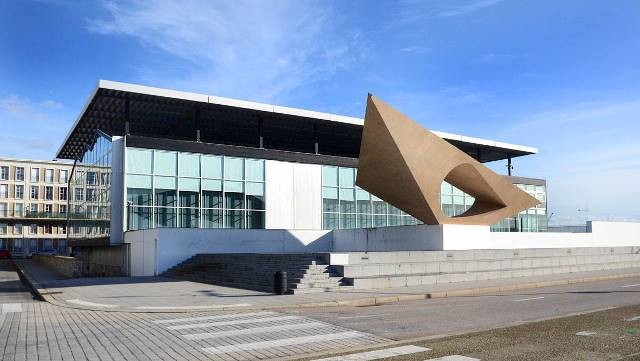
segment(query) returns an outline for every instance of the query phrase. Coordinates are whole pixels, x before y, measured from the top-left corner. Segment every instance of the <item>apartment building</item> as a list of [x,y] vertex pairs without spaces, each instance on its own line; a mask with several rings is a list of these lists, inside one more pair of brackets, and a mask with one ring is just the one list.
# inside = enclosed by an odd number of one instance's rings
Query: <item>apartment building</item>
[[54,252],[58,254],[67,254],[67,234],[66,225],[68,209],[68,201],[70,194],[68,185],[72,167],[71,163],[56,161],[41,161],[0,158],[0,251],[9,251],[14,258],[27,257],[34,253],[41,252]]

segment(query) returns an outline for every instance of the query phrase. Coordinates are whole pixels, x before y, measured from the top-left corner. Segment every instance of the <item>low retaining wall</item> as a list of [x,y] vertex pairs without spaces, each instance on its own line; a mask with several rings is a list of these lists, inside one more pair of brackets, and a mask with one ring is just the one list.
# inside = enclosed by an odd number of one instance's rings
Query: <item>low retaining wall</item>
[[81,260],[73,257],[34,254],[31,258],[44,266],[53,270],[65,276],[70,278],[74,278],[81,277],[83,268]]

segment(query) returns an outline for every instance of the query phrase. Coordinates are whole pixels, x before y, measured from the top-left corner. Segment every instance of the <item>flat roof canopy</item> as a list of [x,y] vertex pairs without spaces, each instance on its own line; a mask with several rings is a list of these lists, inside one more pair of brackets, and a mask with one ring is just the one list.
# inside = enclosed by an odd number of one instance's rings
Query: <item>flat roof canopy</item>
[[[331,114],[205,95],[110,81],[100,80],[96,88],[57,153],[57,157],[63,159],[75,159],[82,155],[85,144],[93,144],[98,129],[110,135],[130,135],[143,137],[190,141],[235,146],[240,146],[353,158],[358,158],[363,124],[363,119]],[[538,153],[535,148],[435,131],[437,135],[482,162],[488,162]]]

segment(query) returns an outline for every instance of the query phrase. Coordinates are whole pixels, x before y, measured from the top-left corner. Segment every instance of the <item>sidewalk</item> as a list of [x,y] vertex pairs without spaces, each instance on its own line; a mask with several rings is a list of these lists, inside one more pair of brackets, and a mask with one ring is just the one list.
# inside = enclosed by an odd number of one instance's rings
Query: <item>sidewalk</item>
[[587,272],[497,280],[453,283],[411,287],[360,290],[292,295],[275,295],[267,293],[206,284],[160,277],[110,277],[66,279],[32,260],[13,260],[24,273],[33,290],[46,301],[59,306],[94,310],[132,312],[188,312],[218,310],[241,310],[274,309],[303,307],[360,306],[430,298],[468,296],[514,290],[629,277],[640,277],[640,268],[635,268],[607,271]]

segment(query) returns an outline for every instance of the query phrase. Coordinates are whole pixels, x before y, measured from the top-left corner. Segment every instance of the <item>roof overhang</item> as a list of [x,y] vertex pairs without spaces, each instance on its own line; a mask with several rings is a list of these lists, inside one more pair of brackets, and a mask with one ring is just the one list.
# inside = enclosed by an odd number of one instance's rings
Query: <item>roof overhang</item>
[[[319,132],[326,150],[338,147],[333,155],[357,157],[360,137],[364,120],[359,118],[268,104],[146,86],[105,80],[100,80],[64,140],[57,153],[57,158],[74,159],[81,155],[84,149],[84,144],[91,144],[95,138],[95,130],[100,129],[111,135],[121,135],[125,133],[124,118],[130,100],[137,103],[135,113],[140,115],[139,126],[153,132],[152,136],[161,137],[164,131],[168,137],[174,136],[176,128],[191,126],[189,108],[203,108],[212,114],[210,118],[220,119],[226,117],[233,118],[235,123],[226,123],[226,128],[239,127],[236,131],[227,129],[230,138],[226,140],[213,137],[201,141],[215,143],[221,142],[229,144],[249,130],[257,127],[258,123],[250,124],[245,121],[251,117],[260,117],[260,126],[272,127],[271,134],[283,131],[281,143],[295,133],[304,138],[305,129],[290,129],[287,135],[284,128],[306,124],[309,133],[312,125],[315,138]],[[486,162],[538,153],[537,148],[435,131],[434,133],[482,162]],[[154,115],[148,107],[155,105],[163,108]],[[171,120],[165,120],[164,129],[154,129],[161,128],[162,116]],[[159,126],[154,128],[152,122],[159,122]],[[203,116],[203,123],[207,122],[207,117]],[[245,146],[253,146],[249,144],[239,144]]]

